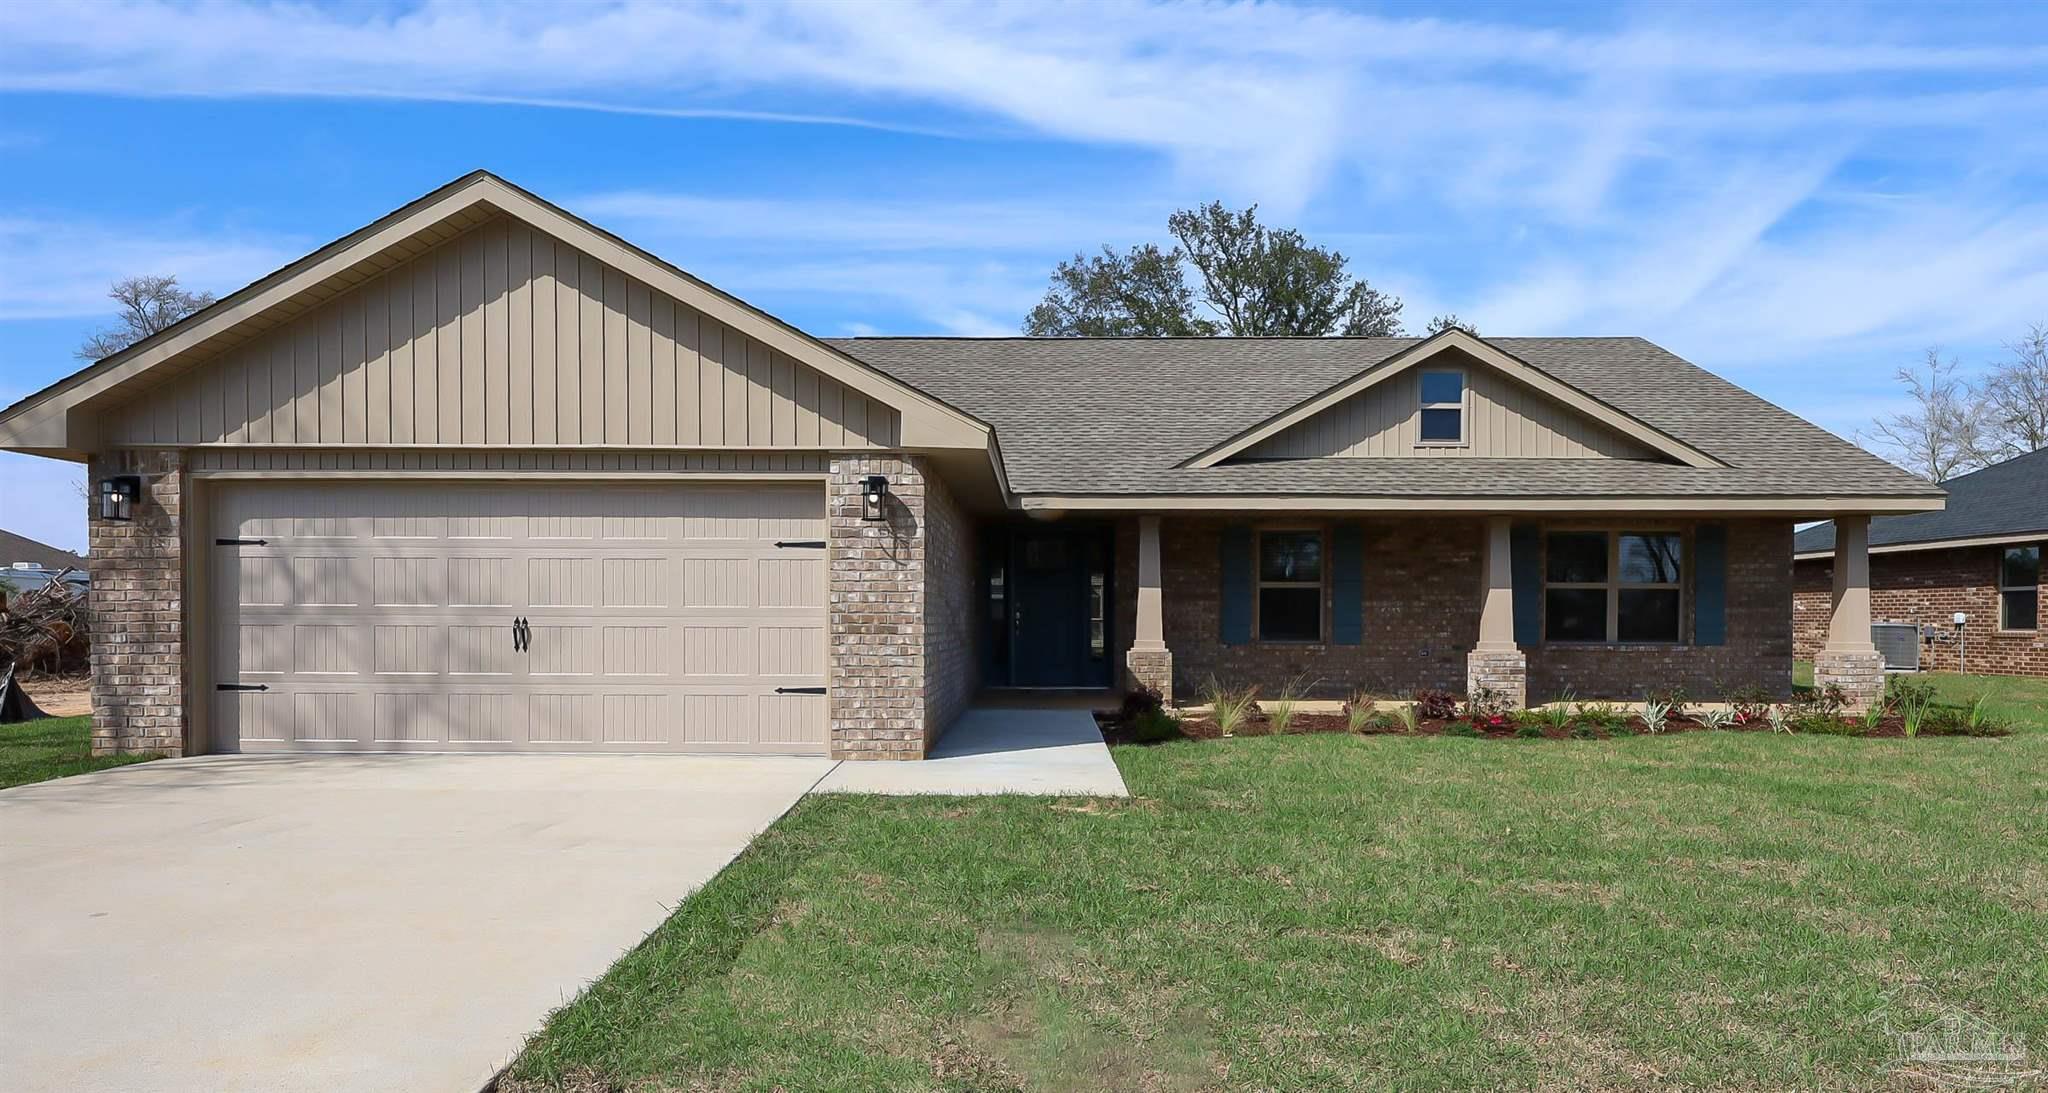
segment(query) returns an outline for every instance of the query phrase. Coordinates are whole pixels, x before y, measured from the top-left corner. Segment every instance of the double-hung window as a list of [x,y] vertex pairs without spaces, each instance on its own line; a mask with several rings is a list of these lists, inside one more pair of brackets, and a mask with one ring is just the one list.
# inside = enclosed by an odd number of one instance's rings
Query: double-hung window
[[1680,642],[1682,632],[1682,570],[1683,536],[1677,532],[1617,532],[1593,530],[1550,531],[1545,538],[1544,635],[1551,642]]
[[2006,548],[2002,553],[1999,579],[2000,629],[2016,631],[2038,630],[2041,549],[2039,545]]
[[1460,445],[1466,442],[1465,419],[1465,375],[1457,371],[1422,371],[1419,375],[1419,442],[1426,445]]
[[1260,642],[1317,642],[1323,640],[1323,537],[1319,530],[1274,530],[1258,534],[1257,631]]

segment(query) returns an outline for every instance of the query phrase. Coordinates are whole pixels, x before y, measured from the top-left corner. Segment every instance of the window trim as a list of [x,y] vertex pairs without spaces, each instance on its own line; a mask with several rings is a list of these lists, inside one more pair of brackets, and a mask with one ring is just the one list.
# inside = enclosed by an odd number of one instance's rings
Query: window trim
[[[1461,368],[1418,368],[1416,372],[1416,447],[1454,448],[1469,447],[1471,438],[1470,419],[1471,388],[1468,370]],[[1455,409],[1458,413],[1459,434],[1456,440],[1429,440],[1422,437],[1422,415],[1424,411]],[[1423,377],[1436,374],[1455,375],[1460,379],[1460,397],[1457,403],[1437,403],[1422,401]]]
[[[1616,647],[1682,647],[1691,645],[1689,622],[1692,609],[1690,583],[1693,571],[1694,544],[1690,527],[1661,526],[1653,522],[1648,524],[1612,525],[1558,525],[1542,527],[1540,632],[1542,645],[1575,648]],[[1677,633],[1674,639],[1619,639],[1619,607],[1621,590],[1673,590],[1679,595]],[[1549,590],[1553,588],[1605,591],[1606,638],[1593,640],[1552,639],[1548,625]],[[1548,577],[1548,554],[1551,535],[1555,533],[1599,533],[1606,541],[1606,580],[1602,582],[1552,582]],[[1680,565],[1678,582],[1632,582],[1621,580],[1619,541],[1625,535],[1675,535],[1679,537]]]
[[[1253,528],[1252,575],[1252,641],[1256,644],[1294,646],[1327,644],[1330,621],[1328,582],[1329,578],[1328,539],[1327,529],[1320,525],[1275,524]],[[1265,638],[1263,627],[1263,590],[1269,588],[1315,588],[1317,592],[1317,638]],[[1319,573],[1316,581],[1270,581],[1265,579],[1262,572],[1263,538],[1269,535],[1302,534],[1314,535],[1318,542]]]
[[[2041,633],[2040,620],[2040,589],[2039,570],[2044,554],[2048,554],[2039,543],[2025,543],[2005,546],[1998,550],[1994,558],[1997,568],[1994,580],[1997,603],[1997,632],[2019,635],[2036,635]],[[2006,556],[2010,553],[2032,549],[2036,552],[2037,579],[2034,585],[2007,585],[2005,573]],[[2008,625],[2005,606],[2008,592],[2035,592],[2036,602],[2034,625],[2030,627],[2013,627]]]

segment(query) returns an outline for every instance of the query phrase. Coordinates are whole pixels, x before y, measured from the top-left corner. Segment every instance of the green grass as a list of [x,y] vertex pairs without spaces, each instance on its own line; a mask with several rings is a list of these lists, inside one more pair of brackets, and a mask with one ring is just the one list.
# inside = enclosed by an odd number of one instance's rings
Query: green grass
[[90,752],[91,716],[44,719],[16,724],[0,725],[0,789],[146,761],[146,756],[117,756],[93,757]]
[[1724,732],[1586,742],[1335,736],[1273,737],[1116,750],[1135,801],[809,797],[591,988],[554,1016],[514,1065],[507,1089],[1258,1089],[1544,1087],[1871,1088],[1890,1085],[1882,1000],[1911,982],[2038,1045],[2048,1041],[2048,961],[2037,960],[2048,922],[2048,732],[1991,739],[1866,740]]
[[[1938,702],[1967,707],[1987,691],[1992,695],[1987,707],[1998,717],[2014,722],[2015,728],[2048,730],[2048,679],[1994,675],[1929,672],[1916,674],[1910,678],[1935,684]],[[1799,661],[1794,664],[1794,686],[1812,687],[1812,662]]]

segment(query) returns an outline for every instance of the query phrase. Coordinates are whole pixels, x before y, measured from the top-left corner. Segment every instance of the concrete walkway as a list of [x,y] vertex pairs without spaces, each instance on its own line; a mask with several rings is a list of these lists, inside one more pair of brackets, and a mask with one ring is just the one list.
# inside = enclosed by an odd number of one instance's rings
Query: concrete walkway
[[824,758],[492,755],[216,757],[158,762],[0,791],[0,1091],[414,1091],[474,1093],[560,1005],[664,919],[675,903],[711,877],[835,765]]
[[979,708],[972,709],[942,736],[931,757],[922,762],[843,762],[818,785],[818,792],[975,795],[1011,793],[1026,794],[1123,797],[1130,795],[1090,713],[1084,710]]

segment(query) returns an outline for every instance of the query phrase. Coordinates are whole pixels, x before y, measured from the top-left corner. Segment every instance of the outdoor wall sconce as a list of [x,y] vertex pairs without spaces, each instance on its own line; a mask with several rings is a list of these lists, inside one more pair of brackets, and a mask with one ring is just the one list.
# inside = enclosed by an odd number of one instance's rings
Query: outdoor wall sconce
[[103,520],[125,522],[133,520],[134,505],[139,500],[141,488],[141,477],[132,475],[108,477],[100,482],[98,492],[99,515]]
[[869,475],[865,480],[863,496],[863,517],[865,521],[878,522],[886,519],[884,507],[889,491],[888,479],[881,475]]

